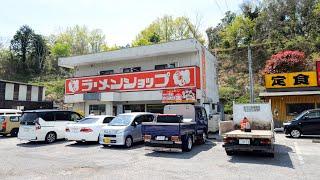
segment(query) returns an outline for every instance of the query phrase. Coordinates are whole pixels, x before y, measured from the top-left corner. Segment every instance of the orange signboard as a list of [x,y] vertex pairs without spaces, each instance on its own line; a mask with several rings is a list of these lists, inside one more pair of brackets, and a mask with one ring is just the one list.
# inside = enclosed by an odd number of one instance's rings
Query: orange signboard
[[88,77],[83,77],[67,79],[65,83],[65,94],[75,94],[93,92],[131,91],[152,90],[168,89],[181,88],[200,88],[200,76],[200,71],[198,67],[192,66],[194,67],[185,67],[179,68],[148,71],[128,73],[107,75],[96,76]]

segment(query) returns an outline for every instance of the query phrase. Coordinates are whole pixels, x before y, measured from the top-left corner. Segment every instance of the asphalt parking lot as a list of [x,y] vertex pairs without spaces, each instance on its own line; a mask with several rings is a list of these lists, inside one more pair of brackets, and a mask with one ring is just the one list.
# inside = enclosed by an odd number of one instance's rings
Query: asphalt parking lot
[[276,151],[275,158],[264,157],[259,155],[243,154],[230,157],[226,155],[222,146],[222,142],[218,142],[214,140],[208,141],[205,145],[195,146],[192,152],[182,153],[151,152],[144,149],[143,144],[139,144],[128,150],[121,147],[112,147],[104,148],[98,144],[78,144],[74,142],[60,141],[53,144],[33,143],[21,141],[15,138],[7,137],[0,137],[0,179],[319,179],[320,173],[319,169],[320,155],[320,143],[311,142],[314,138],[307,138],[295,139],[287,138],[282,134],[276,134]]

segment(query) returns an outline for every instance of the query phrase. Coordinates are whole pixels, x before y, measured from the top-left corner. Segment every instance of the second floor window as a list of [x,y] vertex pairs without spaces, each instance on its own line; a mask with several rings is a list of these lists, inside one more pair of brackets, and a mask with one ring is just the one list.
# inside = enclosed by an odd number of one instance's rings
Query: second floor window
[[114,73],[114,70],[106,70],[104,71],[100,71],[100,75],[109,75]]
[[175,63],[170,63],[172,64],[167,64],[155,65],[155,70],[167,69],[174,68],[175,68]]
[[141,71],[141,67],[133,67],[131,68],[123,68],[123,73],[136,72],[140,72]]

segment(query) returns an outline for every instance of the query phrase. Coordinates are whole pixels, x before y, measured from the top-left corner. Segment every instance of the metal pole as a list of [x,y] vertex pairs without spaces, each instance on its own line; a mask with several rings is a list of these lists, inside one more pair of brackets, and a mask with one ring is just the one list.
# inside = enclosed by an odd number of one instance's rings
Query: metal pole
[[251,48],[249,44],[248,47],[248,59],[249,69],[249,73],[250,89],[250,103],[254,103],[254,83],[253,76],[252,67],[252,63]]

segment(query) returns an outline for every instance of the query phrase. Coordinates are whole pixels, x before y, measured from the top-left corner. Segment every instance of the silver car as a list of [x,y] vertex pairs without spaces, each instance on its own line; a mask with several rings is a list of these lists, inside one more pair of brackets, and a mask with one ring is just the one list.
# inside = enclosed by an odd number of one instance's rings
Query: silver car
[[103,128],[102,129],[99,136],[99,143],[103,145],[103,146],[118,145],[123,145],[128,148],[132,146],[135,142],[143,141],[142,130],[142,122],[152,122],[155,116],[153,113],[143,112],[135,112],[133,113],[127,113],[121,114],[115,117],[108,125]]

